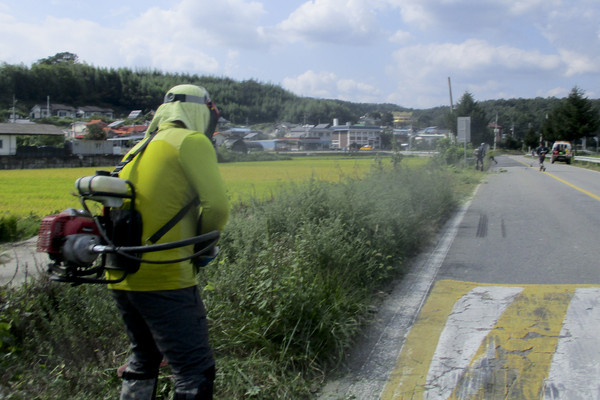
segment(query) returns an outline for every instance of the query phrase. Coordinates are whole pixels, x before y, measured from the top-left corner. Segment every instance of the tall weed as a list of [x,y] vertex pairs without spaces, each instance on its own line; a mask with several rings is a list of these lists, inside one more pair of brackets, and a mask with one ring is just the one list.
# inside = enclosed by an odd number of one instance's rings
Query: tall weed
[[[255,199],[237,205],[222,236],[219,259],[202,270],[199,276],[210,323],[210,333],[217,360],[216,399],[305,399],[313,397],[327,371],[342,362],[345,353],[372,315],[375,293],[403,274],[408,259],[420,251],[456,205],[454,173],[438,168],[409,169],[400,164],[394,169],[382,164],[376,166],[365,179],[333,182],[313,179],[303,184],[286,185],[269,200]],[[126,358],[128,343],[114,305],[105,287],[61,285],[41,278],[29,285],[14,289],[0,288],[0,398],[12,399],[43,398],[116,399],[120,383],[116,378],[115,368]],[[168,399],[172,394],[168,367],[160,377],[158,399]]]
[[[218,359],[259,357],[283,368],[277,380],[284,382],[291,378],[303,380],[306,388],[328,368],[339,363],[360,329],[368,320],[374,291],[404,272],[404,261],[418,252],[456,205],[450,177],[440,169],[399,169],[391,171],[376,169],[365,180],[351,180],[335,183],[312,180],[306,184],[285,189],[269,202],[259,202],[235,211],[221,240],[222,253],[218,264],[203,271],[204,293],[212,324],[213,340]],[[279,388],[264,383],[264,371],[260,369],[245,370],[245,381],[255,389],[252,398],[273,398]],[[224,399],[238,392],[239,380],[233,371],[222,371],[220,388],[225,391]],[[301,398],[300,392],[286,398]]]

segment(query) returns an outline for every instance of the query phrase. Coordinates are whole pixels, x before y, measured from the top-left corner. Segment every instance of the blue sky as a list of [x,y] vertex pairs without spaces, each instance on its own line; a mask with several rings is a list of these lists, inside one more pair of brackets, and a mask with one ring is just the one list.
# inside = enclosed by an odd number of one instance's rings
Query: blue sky
[[65,51],[77,54],[81,61],[99,67],[126,67],[227,77],[237,80],[255,79],[261,82],[277,84],[298,95],[358,102],[392,103],[411,108],[424,108],[449,105],[448,80],[450,76],[455,103],[468,90],[476,100],[546,97],[564,97],[576,85],[590,98],[600,98],[600,0],[594,0],[183,0],[147,0],[86,2],[79,0],[0,0],[0,62],[30,65],[37,60]]

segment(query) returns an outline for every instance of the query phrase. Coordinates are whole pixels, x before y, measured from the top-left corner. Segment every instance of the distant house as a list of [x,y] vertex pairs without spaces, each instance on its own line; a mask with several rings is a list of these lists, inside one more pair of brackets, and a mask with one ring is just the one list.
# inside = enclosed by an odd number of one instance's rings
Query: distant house
[[116,137],[125,138],[133,136],[141,136],[143,137],[148,127],[147,125],[138,125],[124,126],[112,127],[111,128],[109,124],[107,131],[107,137]]
[[335,125],[330,128],[332,131],[331,147],[338,149],[348,149],[352,144],[357,145],[360,147],[370,145],[374,150],[381,149],[381,134],[383,133],[383,129],[377,126],[352,125],[348,124],[346,125]]
[[105,108],[93,106],[85,106],[77,108],[77,114],[76,114],[78,118],[84,118],[82,119],[90,118],[94,116],[103,116],[110,119],[114,119],[114,110],[110,108]]
[[32,107],[30,114],[30,118],[33,119],[47,118],[48,117],[55,116],[61,118],[76,118],[77,113],[77,109],[71,106],[60,104],[55,103],[48,105],[41,105],[39,104]]
[[50,104],[38,104],[33,106],[30,112],[30,119],[37,119],[55,116],[61,118],[89,118],[93,116],[103,116],[113,120],[114,116],[114,112],[112,109],[93,106],[85,106],[76,108],[71,106],[55,103]]
[[393,139],[396,145],[403,146],[408,146],[412,132],[413,134],[412,128],[396,128],[392,130],[394,139]]
[[394,111],[396,112],[392,112],[394,118],[394,122],[393,120],[395,126],[405,126],[410,124],[412,120],[412,112],[402,112]]
[[286,143],[291,150],[319,150],[328,149],[331,144],[332,131],[329,124],[320,124],[315,126],[311,125],[303,125],[290,128],[284,136]]
[[63,131],[53,125],[41,124],[24,124],[4,123],[0,123],[0,155],[15,155],[17,151],[17,137],[21,136],[32,135],[57,136],[65,137]]
[[224,144],[224,143],[227,139],[227,136],[220,132],[215,132],[213,135],[213,139],[215,143],[216,146],[218,147]]
[[77,121],[72,123],[68,132],[67,133],[67,137],[71,139],[79,138],[84,136],[86,132],[87,123],[83,121]]
[[248,151],[248,146],[246,142],[245,143],[243,139],[237,138],[233,138],[225,140],[224,144],[226,148],[232,151],[243,153],[247,153]]

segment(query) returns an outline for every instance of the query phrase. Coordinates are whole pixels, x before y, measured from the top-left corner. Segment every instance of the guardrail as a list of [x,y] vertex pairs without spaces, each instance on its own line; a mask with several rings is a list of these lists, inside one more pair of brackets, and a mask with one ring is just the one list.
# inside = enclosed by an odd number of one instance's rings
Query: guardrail
[[[576,156],[574,156],[574,160],[577,161],[589,162],[594,163],[600,163],[600,158],[598,157],[577,156]],[[531,153],[526,153],[528,154],[525,154],[526,157],[531,157]],[[547,159],[551,157],[550,155],[546,155]],[[537,158],[537,154],[535,157]]]
[[600,163],[600,158],[596,157],[577,156],[575,156],[575,161],[582,161],[594,163]]

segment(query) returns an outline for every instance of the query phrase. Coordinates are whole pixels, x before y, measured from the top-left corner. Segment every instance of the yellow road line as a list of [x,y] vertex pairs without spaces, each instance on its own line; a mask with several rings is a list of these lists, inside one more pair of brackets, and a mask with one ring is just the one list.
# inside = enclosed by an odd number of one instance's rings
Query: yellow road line
[[[543,390],[544,380],[548,375],[566,312],[575,290],[582,287],[599,287],[595,285],[517,285],[524,289],[505,311],[480,346],[471,363],[457,383],[450,398],[485,399],[528,398],[539,398]],[[439,338],[456,302],[476,287],[516,285],[493,285],[455,281],[439,281],[435,285],[416,322],[409,333],[395,367],[388,380],[380,398],[384,400],[399,399],[424,399],[427,388],[426,381]]]
[[445,280],[436,284],[421,311],[419,318],[410,331],[394,369],[382,393],[381,400],[402,399],[419,399],[423,398],[429,365],[435,351],[439,337],[444,327],[447,318],[456,302],[460,297],[473,288],[472,284],[457,282],[451,285],[445,284]]
[[[563,289],[553,286],[527,287],[507,309],[480,347],[471,365],[456,386],[452,398],[463,398],[460,393],[466,390],[471,390],[469,398],[480,399],[536,399],[541,397],[544,380],[548,375],[564,317],[574,289]],[[480,367],[485,362],[492,368]]]
[[[594,194],[588,191],[570,183],[569,182],[550,173],[545,171],[542,172],[553,178],[579,191],[595,199],[596,200],[600,201],[600,196]],[[530,164],[525,163],[517,159],[515,160],[526,166],[537,169],[537,168]]]

